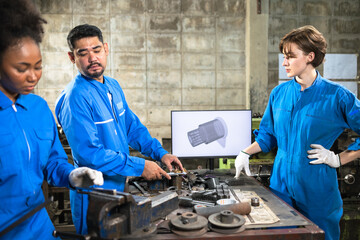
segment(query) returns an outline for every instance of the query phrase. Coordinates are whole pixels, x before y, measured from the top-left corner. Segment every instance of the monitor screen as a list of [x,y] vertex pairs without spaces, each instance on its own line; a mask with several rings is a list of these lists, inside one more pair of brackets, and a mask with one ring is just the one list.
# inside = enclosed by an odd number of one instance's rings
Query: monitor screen
[[224,157],[236,157],[240,151],[251,144],[251,110],[202,110],[196,111],[190,110],[188,111],[182,110],[180,111],[171,111],[172,153],[178,157],[186,158],[197,157],[205,157],[209,158]]

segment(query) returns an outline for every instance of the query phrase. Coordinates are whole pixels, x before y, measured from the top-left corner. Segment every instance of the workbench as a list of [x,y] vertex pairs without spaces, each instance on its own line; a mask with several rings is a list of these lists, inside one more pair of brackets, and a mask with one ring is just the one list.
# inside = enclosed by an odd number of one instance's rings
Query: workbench
[[[190,237],[191,238],[208,240],[211,239],[236,239],[257,240],[261,239],[268,240],[283,240],[287,239],[316,240],[325,239],[324,231],[300,213],[291,207],[275,195],[269,190],[262,186],[255,178],[242,175],[238,180],[233,180],[233,174],[224,174],[224,172],[216,172],[215,170],[214,174],[222,180],[228,180],[230,186],[234,189],[240,188],[243,191],[254,191],[276,215],[280,219],[277,222],[269,225],[248,225],[244,231],[236,234],[224,234],[213,232],[208,232],[200,236]],[[189,239],[189,237],[184,237],[170,233],[158,234],[149,239]]]

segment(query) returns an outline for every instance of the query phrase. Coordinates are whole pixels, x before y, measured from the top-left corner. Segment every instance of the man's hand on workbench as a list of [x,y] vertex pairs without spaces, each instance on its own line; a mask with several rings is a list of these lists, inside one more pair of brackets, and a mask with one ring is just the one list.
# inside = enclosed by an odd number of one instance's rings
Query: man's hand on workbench
[[246,175],[250,176],[251,174],[249,167],[249,159],[250,155],[242,151],[241,150],[239,154],[236,158],[235,161],[235,165],[236,171],[235,178],[239,178],[240,176],[240,172],[243,170],[241,169],[245,169],[245,171]]
[[171,178],[158,164],[152,161],[146,160],[145,159],[145,164],[143,172],[141,176],[147,180],[148,180],[162,179],[162,175],[163,176],[167,178],[170,180]]
[[91,169],[87,167],[79,167],[70,172],[69,177],[69,181],[71,186],[74,187],[88,187],[94,185],[98,185],[100,186],[104,184],[104,181],[102,172]]
[[175,155],[170,154],[166,154],[162,156],[161,162],[166,165],[170,172],[173,171],[173,164],[175,168],[181,170],[183,173],[184,171],[183,167],[180,161]]
[[309,160],[310,159],[318,159],[316,160],[310,161],[310,164],[326,164],[330,166],[331,167],[336,168],[340,167],[341,163],[340,160],[339,155],[329,150],[325,149],[322,145],[316,144],[311,144],[310,147],[314,149],[312,149],[307,151]]

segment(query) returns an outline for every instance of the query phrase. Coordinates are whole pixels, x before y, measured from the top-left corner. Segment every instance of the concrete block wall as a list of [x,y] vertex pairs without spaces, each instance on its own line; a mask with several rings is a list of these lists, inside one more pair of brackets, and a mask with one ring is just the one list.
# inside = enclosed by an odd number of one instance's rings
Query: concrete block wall
[[[268,54],[268,67],[269,71],[268,78],[268,92],[278,84],[278,56],[279,50],[278,46],[281,38],[292,29],[301,26],[310,24],[314,26],[321,32],[322,32],[328,43],[328,48],[327,53],[343,53],[358,54],[357,65],[357,76],[360,76],[360,63],[359,59],[360,45],[360,0],[271,0],[269,11],[269,27],[268,25],[269,38],[268,43],[269,47]],[[319,68],[320,73],[323,74],[323,64]],[[359,90],[359,77],[352,80],[358,83]]]
[[70,82],[77,72],[67,56],[68,49],[66,39],[68,32],[76,25],[86,23],[97,25],[103,32],[105,40],[109,44],[110,52],[106,74],[116,78],[124,90],[129,105],[147,127],[152,135],[160,140],[171,137],[170,120],[170,110],[207,109],[246,109],[245,68],[245,28],[246,0],[61,0],[34,0],[47,22],[44,41],[41,45],[44,65],[43,76],[35,92],[47,100],[51,109],[54,110],[54,103],[61,90]]

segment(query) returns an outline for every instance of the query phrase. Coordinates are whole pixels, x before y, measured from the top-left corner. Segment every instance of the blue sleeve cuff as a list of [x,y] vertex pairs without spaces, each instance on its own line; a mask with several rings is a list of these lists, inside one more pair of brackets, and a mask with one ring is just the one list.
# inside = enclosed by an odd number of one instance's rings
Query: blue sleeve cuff
[[259,145],[262,151],[262,152],[266,153],[276,146],[276,143],[273,142],[277,140],[276,139],[270,135],[264,134],[258,134],[261,132],[257,129],[253,131],[253,132],[255,136],[255,140]]
[[350,146],[349,144],[348,150],[353,151],[355,151],[360,150],[360,138],[357,138],[354,143],[353,142]]
[[158,154],[159,154],[159,159],[157,160],[161,162],[162,157],[166,154],[168,154],[168,153],[165,149],[161,148]]
[[129,159],[128,164],[126,165],[128,165],[126,173],[123,175],[130,176],[141,176],[144,170],[145,163],[145,159],[137,157],[131,156]]

